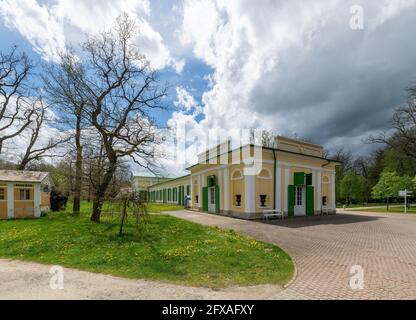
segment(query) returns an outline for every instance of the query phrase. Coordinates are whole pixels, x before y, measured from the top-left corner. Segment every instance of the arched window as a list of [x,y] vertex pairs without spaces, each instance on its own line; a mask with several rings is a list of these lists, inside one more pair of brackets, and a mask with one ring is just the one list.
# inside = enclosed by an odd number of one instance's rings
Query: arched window
[[257,178],[262,179],[272,179],[272,175],[270,170],[267,168],[263,168],[258,175]]
[[324,183],[329,183],[329,177],[327,176],[323,176],[322,181]]
[[243,178],[243,176],[241,170],[237,169],[236,169],[232,172],[231,179],[232,180],[239,180]]

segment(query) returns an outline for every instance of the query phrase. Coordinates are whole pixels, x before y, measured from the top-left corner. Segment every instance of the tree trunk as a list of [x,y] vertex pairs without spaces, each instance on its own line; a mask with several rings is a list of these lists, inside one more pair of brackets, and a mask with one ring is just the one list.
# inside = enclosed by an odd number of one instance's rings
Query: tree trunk
[[17,165],[16,169],[22,171],[24,171],[28,163],[29,162],[25,159],[24,159]]
[[93,210],[92,215],[90,220],[93,222],[98,223],[100,223],[100,218],[102,207],[102,200],[100,201],[99,199],[95,199],[93,202]]
[[387,199],[387,211],[389,211],[389,196]]
[[117,158],[114,157],[109,165],[109,168],[105,172],[102,182],[97,186],[93,203],[93,210],[91,218],[91,222],[100,223],[101,210],[105,199],[105,195],[113,177],[117,167]]
[[74,192],[73,205],[73,214],[79,214],[80,210],[81,197],[82,177],[82,164],[83,160],[82,155],[81,132],[81,119],[80,114],[77,117],[76,129],[75,138],[76,149],[75,178]]

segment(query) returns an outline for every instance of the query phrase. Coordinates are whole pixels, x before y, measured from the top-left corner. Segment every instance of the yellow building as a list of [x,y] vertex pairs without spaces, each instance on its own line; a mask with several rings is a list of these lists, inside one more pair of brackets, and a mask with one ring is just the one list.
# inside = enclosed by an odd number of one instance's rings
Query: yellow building
[[150,201],[183,204],[186,196],[190,196],[192,209],[226,215],[247,219],[255,219],[261,217],[264,210],[279,210],[289,216],[302,216],[320,214],[324,211],[328,213],[336,213],[335,192],[335,167],[340,163],[323,157],[323,146],[279,136],[278,135],[273,148],[248,145],[232,150],[230,142],[225,143],[200,154],[198,158],[198,164],[188,168],[191,175],[154,185],[148,188]]
[[41,212],[45,212],[50,210],[50,192],[52,185],[52,181],[48,172],[17,171],[13,170],[0,170],[0,219],[5,219],[37,217],[41,217]]
[[152,173],[140,172],[133,174],[131,180],[132,189],[136,192],[141,193],[143,193],[143,199],[147,200],[147,198],[148,188],[154,185],[172,180],[174,178],[165,177],[161,177],[157,176]]

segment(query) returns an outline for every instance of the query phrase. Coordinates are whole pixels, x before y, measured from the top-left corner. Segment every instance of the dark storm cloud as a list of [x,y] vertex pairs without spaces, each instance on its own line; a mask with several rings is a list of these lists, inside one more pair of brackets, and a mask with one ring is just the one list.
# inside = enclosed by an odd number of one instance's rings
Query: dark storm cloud
[[405,89],[411,82],[416,80],[416,43],[413,39],[416,26],[416,10],[412,7],[374,29],[368,26],[363,30],[351,30],[347,23],[341,25],[338,20],[328,24],[318,30],[308,45],[298,44],[282,52],[277,67],[265,75],[251,93],[250,106],[263,114],[280,120],[276,129],[287,133],[291,131],[320,143],[331,145],[335,141],[344,141],[347,145],[349,140],[364,136],[371,132],[387,130],[394,108],[405,102]]

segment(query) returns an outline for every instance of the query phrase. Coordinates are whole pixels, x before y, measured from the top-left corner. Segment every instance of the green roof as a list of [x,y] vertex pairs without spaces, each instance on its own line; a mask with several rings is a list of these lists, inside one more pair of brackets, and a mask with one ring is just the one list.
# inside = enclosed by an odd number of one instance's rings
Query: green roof
[[177,176],[161,173],[159,175],[155,175],[155,174],[149,171],[144,171],[142,172],[134,172],[132,173],[133,177],[142,177],[151,178],[168,179],[173,179],[179,177]]

